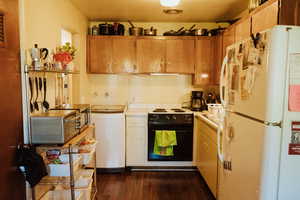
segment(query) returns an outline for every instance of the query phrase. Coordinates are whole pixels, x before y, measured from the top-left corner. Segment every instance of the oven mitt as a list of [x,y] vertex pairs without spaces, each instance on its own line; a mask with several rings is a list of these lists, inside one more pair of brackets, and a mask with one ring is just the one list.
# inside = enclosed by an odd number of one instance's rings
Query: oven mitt
[[17,156],[18,166],[21,172],[24,174],[25,178],[29,183],[31,187],[33,187],[39,183],[40,181],[44,176],[48,175],[46,167],[42,157],[37,153],[35,151],[32,147],[26,148],[24,147],[20,147],[17,152]]
[[157,130],[156,132],[155,130],[155,135],[154,150],[154,154],[162,156],[173,156],[174,154],[173,150],[173,146],[176,146],[177,144],[176,131],[162,130]]

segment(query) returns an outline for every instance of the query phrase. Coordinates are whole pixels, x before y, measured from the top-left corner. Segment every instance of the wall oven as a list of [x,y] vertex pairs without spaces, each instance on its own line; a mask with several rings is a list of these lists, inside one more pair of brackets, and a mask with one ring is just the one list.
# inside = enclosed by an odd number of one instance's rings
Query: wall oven
[[[149,113],[148,116],[148,161],[193,161],[193,128],[194,118],[193,114],[153,114]],[[154,146],[156,134],[156,131],[162,131],[165,130],[175,131],[176,135],[177,145],[173,147],[173,156],[166,156],[158,155],[154,153]]]

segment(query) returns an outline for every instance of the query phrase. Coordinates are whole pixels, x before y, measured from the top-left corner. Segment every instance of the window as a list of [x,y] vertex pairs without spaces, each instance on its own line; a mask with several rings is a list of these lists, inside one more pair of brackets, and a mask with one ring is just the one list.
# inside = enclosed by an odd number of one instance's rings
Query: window
[[72,33],[64,29],[62,29],[61,32],[61,45],[63,45],[68,42],[68,43],[72,44]]

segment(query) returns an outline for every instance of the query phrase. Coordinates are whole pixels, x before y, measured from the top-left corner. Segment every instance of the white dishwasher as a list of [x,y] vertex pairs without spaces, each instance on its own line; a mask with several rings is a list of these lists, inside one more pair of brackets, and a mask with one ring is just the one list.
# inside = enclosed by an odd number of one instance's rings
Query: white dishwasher
[[96,139],[98,142],[96,148],[96,167],[102,169],[107,169],[116,170],[120,169],[125,168],[125,115],[124,111],[126,106],[93,105],[91,112],[91,121],[95,126],[95,131]]

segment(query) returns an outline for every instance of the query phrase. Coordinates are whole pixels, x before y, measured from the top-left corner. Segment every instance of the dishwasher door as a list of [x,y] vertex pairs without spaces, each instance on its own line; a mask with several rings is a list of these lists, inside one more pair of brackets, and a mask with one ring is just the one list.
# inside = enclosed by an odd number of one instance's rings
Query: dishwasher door
[[97,141],[98,141],[96,149],[96,168],[107,168],[111,169],[118,168],[125,168],[125,117],[124,113],[104,114],[106,113],[91,113],[91,120],[95,125],[95,133]]

